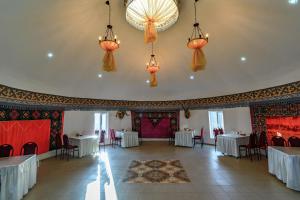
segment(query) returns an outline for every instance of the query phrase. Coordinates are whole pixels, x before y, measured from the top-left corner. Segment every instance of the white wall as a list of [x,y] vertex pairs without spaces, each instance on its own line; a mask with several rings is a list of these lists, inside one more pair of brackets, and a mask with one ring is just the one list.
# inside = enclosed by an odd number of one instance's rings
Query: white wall
[[[67,134],[86,133],[90,133],[90,134],[94,133],[94,114],[98,112],[96,111],[65,111],[64,118],[64,133]],[[117,118],[116,117],[116,112],[114,111],[110,111],[109,114],[109,127],[117,130],[120,129],[127,129],[131,130],[131,119],[130,112],[126,112],[130,115],[125,117],[121,120]]]
[[[88,133],[94,133],[94,113],[98,111],[65,111],[64,128],[64,133],[68,134],[81,133],[87,132]],[[233,131],[237,131],[245,133],[251,133],[251,124],[250,111],[249,107],[237,107],[239,108],[219,109],[224,111],[224,120],[225,132]],[[191,115],[190,119],[185,119],[183,110],[180,113],[180,128],[182,129],[186,127],[196,129],[196,131],[200,131],[201,127],[204,127],[205,131],[205,142],[213,144],[215,142],[209,138],[209,127],[208,110],[191,110]],[[131,112],[127,112],[130,116],[126,116],[121,120],[115,117],[116,113],[114,110],[109,112],[109,127],[117,130],[122,129],[126,129],[131,130],[132,126],[131,121]]]
[[[239,107],[237,108],[223,109],[219,109],[217,110],[222,110],[224,114],[224,126],[225,132],[236,131],[242,132],[245,133],[251,133],[252,127],[251,129],[251,124],[250,111],[249,107]],[[180,128],[182,129],[186,127],[194,129],[198,132],[199,132],[202,127],[204,127],[205,133],[205,143],[209,143],[213,144],[214,140],[210,139],[209,132],[209,125],[208,110],[191,110],[191,115],[190,119],[186,119],[184,116],[184,112],[182,110],[180,113]]]

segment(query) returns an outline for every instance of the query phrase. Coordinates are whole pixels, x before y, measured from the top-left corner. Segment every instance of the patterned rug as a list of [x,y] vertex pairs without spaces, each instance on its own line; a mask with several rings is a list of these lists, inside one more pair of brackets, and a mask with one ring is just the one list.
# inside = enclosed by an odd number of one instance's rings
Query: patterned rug
[[141,161],[136,160],[132,161],[127,172],[126,176],[123,180],[123,182],[132,183],[187,183],[191,181],[188,177],[179,160],[171,160],[163,161],[157,160]]

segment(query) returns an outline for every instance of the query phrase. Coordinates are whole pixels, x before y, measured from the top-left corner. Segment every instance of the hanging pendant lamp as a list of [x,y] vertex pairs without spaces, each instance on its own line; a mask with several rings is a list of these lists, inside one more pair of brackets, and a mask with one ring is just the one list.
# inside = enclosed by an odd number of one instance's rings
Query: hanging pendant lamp
[[194,50],[193,54],[192,65],[192,71],[196,72],[197,71],[205,69],[206,63],[207,63],[206,60],[204,53],[202,50],[202,49],[208,42],[208,34],[204,35],[197,21],[196,2],[197,4],[198,0],[195,0],[194,5],[195,16],[195,20],[191,37],[189,38],[188,39],[187,47]]
[[157,87],[158,83],[157,81],[156,74],[160,69],[159,63],[156,60],[155,56],[153,52],[153,42],[152,44],[152,53],[150,59],[148,63],[146,63],[146,69],[150,74],[150,87]]
[[105,51],[105,54],[103,58],[103,70],[109,72],[116,71],[115,61],[114,59],[113,52],[117,49],[119,48],[120,40],[117,40],[117,36],[115,34],[114,36],[113,28],[111,24],[111,8],[110,3],[109,1],[105,1],[106,5],[108,5],[109,9],[109,16],[107,28],[104,37],[99,36],[99,44],[101,48]]

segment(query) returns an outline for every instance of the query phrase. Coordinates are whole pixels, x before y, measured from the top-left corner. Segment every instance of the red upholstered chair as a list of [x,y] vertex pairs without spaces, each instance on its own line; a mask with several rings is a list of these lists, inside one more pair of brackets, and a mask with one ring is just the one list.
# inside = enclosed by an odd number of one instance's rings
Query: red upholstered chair
[[101,143],[104,148],[104,152],[105,150],[105,130],[102,130],[100,135],[99,144],[99,152],[101,149],[100,150]]
[[14,152],[14,151],[13,147],[9,144],[4,144],[0,146],[0,157],[8,157],[13,156]]
[[267,136],[265,131],[262,131],[259,135],[258,143],[259,151],[260,155],[261,153],[260,149],[261,150],[264,150],[265,151],[265,155],[267,159],[267,153],[268,147]]
[[285,139],[283,137],[279,136],[273,136],[271,140],[272,144],[272,146],[283,146],[281,147],[288,146],[285,144],[287,144]]
[[195,135],[193,138],[193,148],[194,148],[196,144],[201,144],[201,148],[203,147],[204,141],[204,128],[202,127],[199,133],[199,135]]
[[292,147],[300,147],[300,138],[299,138],[295,136],[291,136],[288,140],[289,145]]
[[73,157],[75,157],[74,155],[76,150],[78,153],[78,158],[79,156],[79,149],[77,145],[72,145],[69,143],[69,139],[67,135],[64,134],[63,137],[63,148],[64,154],[68,155],[67,156],[67,160],[69,160],[70,153],[74,154],[73,155]]
[[29,142],[25,144],[24,144],[21,149],[20,155],[25,155],[38,154],[38,145],[34,142]]
[[258,145],[257,138],[257,134],[253,133],[251,133],[249,137],[249,143],[246,145],[239,145],[239,157],[241,157],[241,152],[244,151],[246,152],[246,155],[248,158],[249,156],[252,162],[252,149],[255,156],[256,154],[257,156],[257,158],[260,159],[260,153],[259,153],[260,151]]
[[56,156],[54,157],[57,157],[57,153],[59,149],[60,151],[60,158],[62,158],[63,154],[63,145],[61,137],[59,134],[56,134],[55,139],[55,144]]
[[118,143],[121,147],[121,142],[122,138],[120,137],[116,137],[116,134],[114,129],[110,129],[110,141],[113,148],[115,144],[118,145]]

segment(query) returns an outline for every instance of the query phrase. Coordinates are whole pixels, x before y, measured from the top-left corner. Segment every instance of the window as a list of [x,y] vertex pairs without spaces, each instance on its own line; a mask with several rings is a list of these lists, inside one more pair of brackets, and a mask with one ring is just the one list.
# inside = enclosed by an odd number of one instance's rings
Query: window
[[209,122],[210,134],[210,138],[214,139],[214,134],[213,130],[216,128],[222,128],[224,131],[224,126],[223,111],[210,111],[208,112],[209,116]]
[[94,131],[99,130],[100,133],[102,131],[100,130],[105,130],[107,134],[108,132],[108,113],[104,112],[100,112],[102,113],[95,113],[94,118]]

